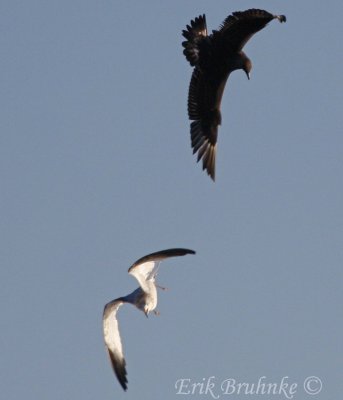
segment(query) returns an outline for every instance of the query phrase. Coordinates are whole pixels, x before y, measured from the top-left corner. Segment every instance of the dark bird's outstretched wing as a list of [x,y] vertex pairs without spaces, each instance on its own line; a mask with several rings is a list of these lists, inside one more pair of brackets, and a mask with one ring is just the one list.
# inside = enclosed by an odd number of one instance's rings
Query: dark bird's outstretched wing
[[203,164],[203,169],[215,180],[215,169],[216,149],[218,126],[221,122],[220,107],[221,98],[228,74],[224,74],[224,84],[222,85],[223,78],[222,73],[211,73],[212,65],[213,35],[208,36],[205,15],[201,15],[192,21],[182,33],[186,40],[182,44],[184,48],[183,52],[191,66],[195,66],[189,87],[188,104],[188,111],[189,119],[194,121],[191,124],[191,142],[194,153],[198,152],[198,163],[202,158]]
[[221,118],[220,105],[228,74],[210,74],[207,70],[203,71],[199,67],[195,67],[192,76],[189,88],[188,101],[188,111],[189,119],[194,121],[191,124],[191,143],[193,150],[193,154],[198,152],[198,163],[202,158],[203,168],[214,181],[215,179],[215,169],[216,147],[218,131],[218,127],[221,123]]
[[189,62],[191,66],[197,65],[201,56],[201,52],[206,48],[207,36],[207,32],[206,19],[205,15],[200,15],[200,16],[191,21],[190,25],[187,25],[187,30],[182,30],[182,35],[185,37],[186,41],[182,42],[184,48],[183,52],[186,58]]
[[123,303],[123,299],[119,298],[110,302],[105,306],[103,314],[103,328],[104,338],[106,346],[113,369],[118,380],[122,387],[126,391],[127,389],[127,375],[125,358],[124,358],[121,340],[119,331],[118,322],[116,316],[117,312],[119,308]]
[[264,10],[256,9],[251,9],[241,12],[235,12],[226,18],[220,27],[219,31],[215,32],[214,35],[220,35],[225,43],[225,47],[229,51],[239,52],[253,35],[264,28],[268,23],[274,19],[277,19],[281,22],[286,22],[286,17],[283,15],[274,15]]

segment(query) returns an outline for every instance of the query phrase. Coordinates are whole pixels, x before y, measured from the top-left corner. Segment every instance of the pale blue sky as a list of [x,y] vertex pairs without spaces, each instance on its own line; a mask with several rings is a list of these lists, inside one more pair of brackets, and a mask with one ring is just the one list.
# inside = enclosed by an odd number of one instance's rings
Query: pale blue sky
[[[229,1],[95,1],[2,1],[0,16],[1,69],[0,130],[1,227],[0,254],[1,332],[0,383],[3,400],[71,399],[178,399],[174,385],[178,378],[191,378],[193,382],[215,375],[218,392],[222,381],[229,378],[252,383],[266,375],[269,382],[278,382],[285,376],[299,384],[295,399],[338,399],[343,390],[342,343],[343,186],[342,39],[343,2]],[[254,63],[250,82],[240,70],[231,75],[222,104],[223,121],[219,135],[216,181],[214,185],[191,154],[186,92],[192,71],[182,54],[181,31],[191,19],[205,12],[209,30],[216,29],[229,13],[254,7],[287,16],[287,24],[272,23],[249,42],[245,50]],[[187,247],[197,251],[197,255],[170,260],[162,264],[158,281],[171,289],[159,294],[160,317],[146,317],[130,306],[120,308],[119,317],[127,362],[129,389],[124,394],[111,370],[103,345],[101,317],[105,302],[136,289],[138,283],[126,273],[129,266],[142,255],[170,247]],[[323,391],[313,398],[303,392],[302,381],[313,374],[323,380]],[[222,396],[226,398],[255,398],[251,396]],[[191,398],[211,398],[194,394]]]

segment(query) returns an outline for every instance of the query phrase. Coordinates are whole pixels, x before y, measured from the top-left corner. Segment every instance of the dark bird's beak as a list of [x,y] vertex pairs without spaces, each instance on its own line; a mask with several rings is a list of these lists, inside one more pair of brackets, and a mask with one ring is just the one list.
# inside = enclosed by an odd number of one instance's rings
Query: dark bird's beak
[[246,74],[249,81],[250,79],[250,73],[246,71]]

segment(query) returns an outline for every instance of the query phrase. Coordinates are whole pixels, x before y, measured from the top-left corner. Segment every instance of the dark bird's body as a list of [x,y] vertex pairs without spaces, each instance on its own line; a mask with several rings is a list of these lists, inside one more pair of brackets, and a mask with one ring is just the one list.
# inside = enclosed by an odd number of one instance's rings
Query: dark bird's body
[[238,69],[244,70],[249,79],[252,66],[251,61],[242,50],[244,46],[253,34],[264,28],[271,20],[277,19],[281,22],[286,22],[286,17],[271,14],[263,10],[252,9],[242,12],[235,12],[226,18],[218,30],[209,35],[207,33],[206,19],[205,15],[200,16],[191,21],[191,25],[187,25],[187,30],[183,30],[183,36],[187,39],[183,43],[184,53],[191,66],[195,66],[189,87],[188,104],[188,114],[191,121],[191,142],[194,153],[198,152],[198,162],[202,159],[203,167],[214,181],[215,177],[215,161],[218,127],[221,123],[221,117],[220,106],[225,86],[230,73]]

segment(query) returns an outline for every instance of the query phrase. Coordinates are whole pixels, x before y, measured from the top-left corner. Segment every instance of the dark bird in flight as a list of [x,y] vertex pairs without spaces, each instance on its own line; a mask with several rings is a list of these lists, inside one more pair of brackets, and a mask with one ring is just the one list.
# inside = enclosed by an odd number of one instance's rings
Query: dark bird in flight
[[[125,303],[130,303],[145,313],[146,317],[152,311],[159,316],[159,312],[155,310],[157,305],[157,288],[166,289],[155,284],[155,278],[157,275],[160,262],[167,258],[189,254],[195,254],[195,251],[181,248],[174,248],[153,253],[145,256],[136,261],[127,271],[136,278],[140,286],[131,293],[126,296],[117,298],[105,305],[103,315],[103,330],[105,343],[114,372],[120,384],[124,390],[127,390],[127,374],[126,367],[116,314],[120,306]],[[137,340],[141,339],[138,333]]]
[[266,11],[257,9],[250,9],[242,12],[234,12],[224,20],[218,30],[213,30],[212,34],[208,35],[205,15],[201,15],[193,20],[182,33],[186,40],[182,44],[184,48],[183,52],[190,64],[194,69],[189,87],[188,102],[188,116],[191,121],[191,143],[194,153],[198,152],[197,161],[202,159],[203,167],[214,181],[215,179],[215,164],[218,127],[221,123],[221,115],[220,106],[226,82],[231,72],[240,69],[244,70],[249,80],[252,67],[252,62],[242,50],[244,46],[255,33],[261,30],[274,18],[285,23],[287,18],[283,15],[274,15]]

